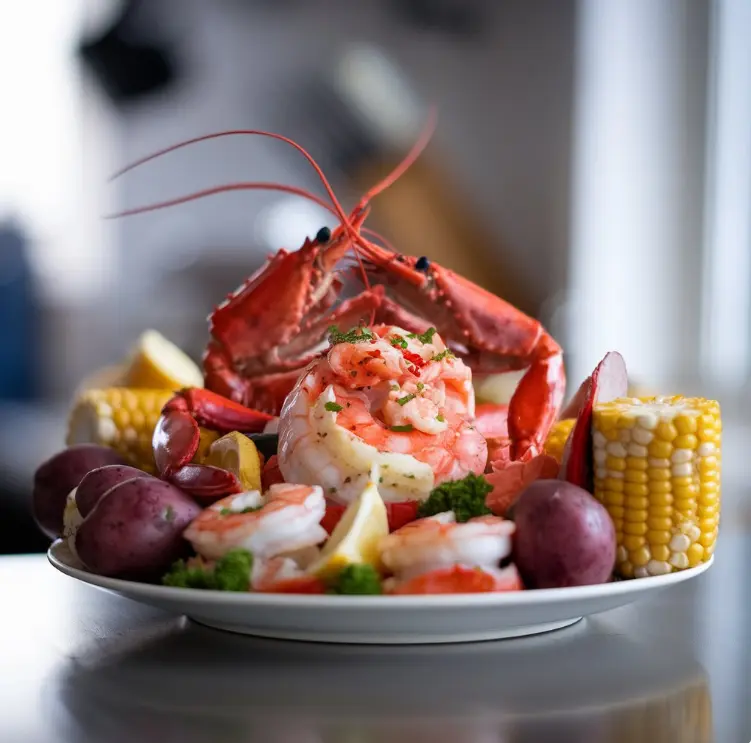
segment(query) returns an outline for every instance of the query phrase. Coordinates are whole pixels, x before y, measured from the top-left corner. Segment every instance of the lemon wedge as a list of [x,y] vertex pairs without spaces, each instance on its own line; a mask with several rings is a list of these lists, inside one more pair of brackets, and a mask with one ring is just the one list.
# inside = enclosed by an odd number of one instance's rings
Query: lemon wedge
[[255,490],[261,491],[261,460],[255,445],[248,437],[238,432],[234,431],[219,438],[210,445],[207,453],[203,460],[203,464],[216,466],[229,471],[237,476],[244,490],[248,491]]
[[123,385],[129,387],[162,388],[176,390],[186,387],[204,387],[203,374],[197,364],[178,347],[155,330],[148,330],[139,337],[124,374]]
[[386,505],[379,494],[376,484],[379,478],[377,468],[373,468],[366,486],[356,499],[348,506],[324,547],[318,560],[310,567],[309,572],[324,580],[334,576],[343,568],[351,564],[370,564],[380,571],[381,563],[378,545],[381,539],[389,533]]

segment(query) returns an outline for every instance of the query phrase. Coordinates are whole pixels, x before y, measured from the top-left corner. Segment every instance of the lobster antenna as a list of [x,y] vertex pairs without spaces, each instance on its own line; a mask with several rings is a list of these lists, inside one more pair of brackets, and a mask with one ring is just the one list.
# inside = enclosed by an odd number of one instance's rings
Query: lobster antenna
[[428,113],[428,118],[420,133],[416,142],[398,165],[384,178],[364,195],[359,203],[359,208],[363,208],[370,201],[397,181],[419,157],[428,145],[435,131],[437,123],[437,110],[435,106],[430,106]]
[[186,203],[226,192],[246,190],[264,190],[285,192],[305,198],[315,203],[338,218],[338,212],[328,203],[314,194],[302,188],[269,182],[239,182],[205,189],[172,199],[126,210],[105,216],[108,220],[145,213]]
[[140,166],[158,158],[182,148],[205,141],[224,137],[244,135],[254,135],[268,137],[286,143],[301,153],[313,168],[321,181],[336,211],[337,216],[353,237],[356,232],[321,168],[310,154],[300,145],[291,139],[279,134],[262,130],[227,130],[199,136],[177,143],[145,156],[121,169],[112,175],[109,180],[111,181]]

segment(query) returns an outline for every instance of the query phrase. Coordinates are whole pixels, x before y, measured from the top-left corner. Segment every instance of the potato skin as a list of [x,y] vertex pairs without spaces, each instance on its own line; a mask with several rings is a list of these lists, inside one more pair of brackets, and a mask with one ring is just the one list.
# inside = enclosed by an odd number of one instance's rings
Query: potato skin
[[201,511],[200,506],[187,495],[173,485],[150,476],[142,476],[120,482],[105,493],[79,527],[75,543],[78,556],[87,568],[103,576],[147,580],[156,579],[189,550],[189,546],[182,536],[184,529]]
[[36,470],[33,483],[32,504],[33,515],[40,529],[49,537],[54,539],[63,533],[63,514],[68,494],[78,486],[87,473],[104,465],[125,464],[124,459],[111,448],[90,444],[79,444],[64,449],[43,462]]
[[616,557],[616,537],[613,523],[607,511],[591,494],[579,487],[561,480],[536,480],[520,495],[514,506],[513,517],[517,528],[514,537],[513,559],[527,588],[548,588],[578,586],[605,583],[611,579]]
[[147,473],[132,466],[122,465],[107,465],[91,471],[84,476],[77,488],[75,496],[76,505],[82,518],[86,518],[96,505],[100,498],[109,490],[116,485],[126,480],[138,477],[152,477]]

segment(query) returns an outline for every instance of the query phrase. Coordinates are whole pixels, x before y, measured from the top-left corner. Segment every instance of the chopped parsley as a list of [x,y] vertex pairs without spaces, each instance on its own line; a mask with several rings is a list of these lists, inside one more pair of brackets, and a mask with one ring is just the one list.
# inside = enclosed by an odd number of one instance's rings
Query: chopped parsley
[[447,348],[439,353],[434,355],[431,360],[434,361],[440,361],[446,358],[453,358],[454,356],[453,352]]
[[357,343],[375,340],[376,336],[367,328],[359,326],[346,332],[342,332],[335,326],[333,325],[328,328],[329,335],[328,340],[331,345],[335,345],[341,343]]
[[405,396],[398,399],[397,402],[400,406],[403,406],[416,397],[416,394],[412,393],[410,393]]
[[254,512],[260,510],[264,506],[249,506],[238,511],[225,507],[221,508],[219,512],[221,516],[227,516],[233,514],[242,514]]
[[453,511],[458,522],[465,522],[471,518],[479,516],[493,514],[486,504],[486,497],[493,489],[484,476],[471,473],[461,480],[445,482],[432,490],[430,496],[418,507],[418,517],[422,518],[448,511]]
[[396,335],[389,338],[391,345],[399,348],[406,349],[408,345],[405,339],[400,336]]
[[433,337],[437,331],[435,327],[431,327],[422,334],[408,334],[409,338],[418,340],[424,344],[428,344],[432,342]]
[[390,427],[390,430],[396,432],[409,432],[413,431],[413,424],[406,424],[404,425],[394,425]]
[[418,382],[416,386],[417,386],[418,393],[419,392],[423,390],[425,386],[422,382]]
[[438,413],[440,414],[436,415],[436,420],[439,422],[445,422],[445,418],[442,413]]
[[164,519],[169,522],[173,521],[175,518],[175,511],[171,504],[166,506],[164,513]]
[[324,406],[327,411],[333,412],[337,412],[342,411],[343,407],[335,402],[326,402]]

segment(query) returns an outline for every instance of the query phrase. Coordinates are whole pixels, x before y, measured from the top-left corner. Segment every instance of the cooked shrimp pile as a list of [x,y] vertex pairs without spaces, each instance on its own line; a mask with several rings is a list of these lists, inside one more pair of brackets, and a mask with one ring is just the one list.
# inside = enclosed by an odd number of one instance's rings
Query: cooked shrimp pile
[[474,425],[475,401],[470,369],[450,352],[433,328],[419,336],[396,326],[380,326],[370,329],[363,328],[332,338],[332,346],[326,355],[310,364],[285,402],[279,418],[279,466],[285,481],[321,485],[327,498],[342,504],[350,503],[362,489],[374,464],[381,468],[380,492],[385,502],[425,500],[437,484],[484,472],[487,460],[487,442]]

